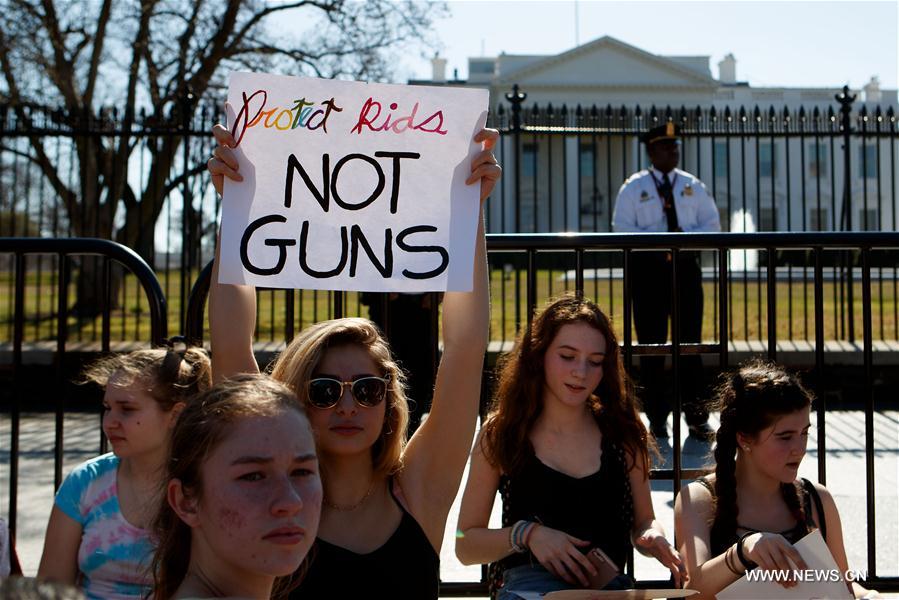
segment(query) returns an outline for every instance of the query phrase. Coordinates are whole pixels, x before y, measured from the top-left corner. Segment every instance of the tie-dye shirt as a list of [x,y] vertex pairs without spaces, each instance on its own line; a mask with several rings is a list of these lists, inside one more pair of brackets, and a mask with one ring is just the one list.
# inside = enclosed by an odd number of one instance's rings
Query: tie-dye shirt
[[123,517],[119,503],[116,478],[119,459],[110,453],[82,463],[67,476],[57,492],[55,503],[63,512],[81,525],[83,534],[78,553],[79,584],[89,599],[120,600],[141,598],[146,596],[153,584],[149,569],[153,548],[148,531],[131,525]]

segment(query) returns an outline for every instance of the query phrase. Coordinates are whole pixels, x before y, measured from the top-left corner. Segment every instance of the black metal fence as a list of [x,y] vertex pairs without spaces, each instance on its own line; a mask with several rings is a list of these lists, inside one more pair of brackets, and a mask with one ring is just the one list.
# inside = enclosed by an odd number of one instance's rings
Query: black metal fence
[[[615,320],[623,346],[626,367],[630,369],[637,355],[656,354],[671,356],[675,395],[673,440],[680,440],[679,361],[684,354],[705,354],[717,359],[718,369],[725,370],[733,366],[729,303],[732,284],[727,277],[728,253],[749,248],[764,252],[763,293],[766,321],[761,352],[771,359],[780,359],[778,273],[774,259],[779,251],[806,251],[811,257],[813,369],[806,381],[816,390],[818,479],[823,483],[827,481],[826,455],[827,398],[822,388],[829,362],[826,353],[826,254],[851,250],[859,255],[861,357],[864,375],[860,397],[865,415],[864,433],[868,582],[882,589],[899,589],[899,576],[877,574],[877,529],[875,503],[878,479],[875,471],[874,412],[896,407],[896,391],[887,392],[888,406],[875,403],[874,358],[889,348],[875,348],[872,294],[874,289],[873,265],[879,255],[899,248],[899,233],[646,234],[642,235],[585,234],[576,236],[543,235],[490,235],[488,245],[490,262],[504,264],[518,254],[525,300],[516,325],[526,324],[541,300],[544,272],[540,269],[542,260],[550,260],[563,273],[547,291],[556,294],[568,289],[592,296],[590,257],[595,254],[616,254],[622,266],[621,317]],[[136,276],[148,301],[151,332],[147,338],[151,344],[161,343],[167,335],[166,302],[162,289],[149,267],[128,249],[104,240],[0,239],[0,255],[11,257],[13,268],[14,327],[9,391],[11,424],[9,509],[10,525],[15,532],[18,495],[19,421],[23,403],[21,367],[28,301],[41,292],[26,264],[26,257],[45,258],[55,271],[57,315],[62,314],[70,290],[68,273],[73,255],[101,255],[104,286],[109,291],[113,264],[121,264]],[[630,287],[632,255],[651,249],[670,251],[674,254],[702,251],[716,255],[718,268],[714,297],[717,308],[717,334],[710,343],[681,344],[676,317],[673,321],[672,343],[660,345],[635,345],[631,331]],[[55,401],[54,488],[60,483],[64,435],[64,366],[70,354],[68,328],[64,319],[56,321],[53,366],[60,392]],[[196,341],[202,339],[205,301],[209,270],[204,271],[191,295],[185,333]],[[680,445],[674,444],[671,468],[653,470],[652,479],[670,480],[677,491],[683,479],[695,478],[701,470],[683,468]],[[485,593],[485,582],[442,583],[442,595],[459,596]],[[341,316],[350,312],[346,292],[331,293],[328,315]],[[110,325],[111,303],[104,304],[101,351],[108,352],[112,347]],[[297,323],[285,323],[273,335],[288,340]],[[492,302],[504,302],[500,288],[493,287]],[[492,269],[492,277],[507,277],[502,270]],[[664,582],[642,581],[643,585],[659,585]],[[493,349],[499,352],[509,347],[503,344]],[[893,262],[895,268],[895,254],[887,254]],[[594,296],[601,304],[607,299]]]
[[[673,440],[681,440],[681,408],[679,364],[682,355],[703,354],[717,359],[717,368],[723,372],[734,366],[730,298],[735,284],[728,276],[729,254],[750,249],[761,251],[766,258],[762,264],[760,293],[766,322],[759,335],[764,344],[754,352],[774,361],[784,357],[777,345],[785,340],[778,325],[779,277],[776,261],[779,252],[807,252],[810,262],[811,348],[815,357],[807,382],[816,390],[818,479],[823,485],[827,480],[826,418],[827,404],[824,383],[828,361],[826,357],[826,265],[829,253],[857,252],[859,259],[861,345],[856,351],[862,354],[863,380],[860,399],[865,415],[865,462],[868,582],[883,589],[899,588],[899,576],[877,576],[874,447],[874,410],[897,409],[896,390],[886,390],[887,404],[875,407],[874,382],[875,335],[873,301],[875,261],[891,261],[891,268],[898,266],[899,232],[871,233],[837,233],[673,234],[597,234],[565,235],[550,234],[488,235],[488,255],[493,279],[506,276],[494,266],[514,259],[524,267],[513,271],[523,289],[524,303],[500,314],[516,314],[515,328],[526,326],[543,299],[542,260],[550,261],[563,276],[548,283],[548,295],[571,291],[590,295],[605,308],[614,294],[591,285],[587,276],[596,270],[589,267],[590,256],[613,255],[622,266],[620,276],[622,280],[618,302],[621,314],[613,320],[622,342],[625,365],[630,370],[634,365],[634,355],[669,355],[674,393]],[[631,286],[633,253],[654,249],[673,253],[672,298],[676,298],[678,253],[711,252],[718,267],[714,277],[715,333],[711,341],[699,344],[681,343],[677,323],[678,307],[674,301],[670,343],[658,345],[636,344],[632,333]],[[206,268],[191,297],[187,332],[195,341],[203,338],[204,308],[211,269]],[[675,494],[680,489],[683,479],[693,479],[705,473],[705,469],[683,468],[681,446],[674,444],[671,469],[654,469],[651,474],[653,480],[670,480]],[[486,593],[484,582],[443,583],[441,594],[462,596]],[[338,317],[347,315],[346,293],[335,292],[331,297],[330,316]],[[492,282],[491,300],[506,305],[506,298]],[[282,341],[292,338],[293,324],[274,336]],[[899,345],[880,346],[879,352],[899,352]],[[509,343],[493,344],[494,352],[509,350]],[[647,582],[660,586],[665,582]]]
[[[0,365],[4,371],[9,369],[9,387],[4,387],[2,395],[10,407],[11,431],[9,465],[9,508],[8,521],[11,534],[15,535],[17,525],[19,441],[20,417],[25,405],[25,377],[23,373],[27,307],[38,299],[38,295],[45,293],[28,267],[28,261],[36,261],[54,274],[55,286],[49,292],[49,303],[56,305],[52,321],[55,343],[45,349],[53,355],[55,425],[54,448],[54,490],[61,484],[64,444],[63,425],[67,394],[67,367],[69,354],[70,326],[67,308],[72,291],[72,281],[74,257],[89,257],[98,261],[103,289],[110,291],[114,269],[127,270],[138,282],[147,302],[147,312],[150,325],[148,341],[150,345],[160,345],[167,338],[167,312],[166,299],[153,272],[139,256],[128,248],[107,240],[91,239],[0,238],[0,254],[12,264],[11,293],[12,301],[11,320],[12,329],[11,344],[4,350],[10,353],[10,360]],[[98,352],[109,353],[112,347],[110,314],[107,309],[101,317]],[[101,435],[98,441],[100,452],[106,452],[106,441]]]
[[[638,135],[648,127],[667,120],[680,124],[683,132],[682,167],[702,178],[717,201],[725,230],[752,231],[897,230],[897,132],[895,107],[859,105],[848,89],[828,107],[699,107],[525,106],[526,95],[516,87],[488,118],[504,135],[497,151],[506,173],[488,206],[488,232],[610,231],[615,196],[622,181],[647,163]],[[136,250],[157,273],[169,302],[170,319],[183,327],[189,291],[201,268],[212,256],[220,206],[204,167],[212,147],[210,125],[221,119],[219,109],[210,102],[191,112],[191,97],[163,123],[140,114],[127,128],[115,109],[92,115],[75,115],[26,107],[0,106],[0,236],[77,236],[113,238]],[[729,337],[748,341],[762,339],[765,317],[760,298],[766,254],[740,251],[729,255]],[[826,338],[855,341],[859,327],[860,254],[833,252],[825,256]],[[806,251],[779,251],[775,259],[787,314],[778,321],[788,327],[790,338],[810,341],[812,255]],[[113,277],[110,335],[118,341],[141,339],[149,325],[145,301],[132,277]],[[97,340],[100,317],[96,265],[78,260],[75,275],[83,280],[73,294],[71,337],[78,340]],[[524,303],[521,263],[511,260],[497,267],[493,280],[509,301],[499,304],[494,339],[510,339]],[[896,268],[887,266],[874,270],[874,329],[877,340],[899,340]],[[612,305],[622,285],[620,257],[597,255],[586,259],[596,289],[608,289]],[[273,339],[288,310],[278,296],[262,291],[259,304],[259,339]],[[292,310],[301,324],[330,316],[333,300],[327,292],[296,294]],[[40,301],[26,309],[26,341],[52,340],[53,305]],[[721,271],[714,252],[703,255],[708,292],[714,294]],[[2,299],[13,288],[0,285],[0,318],[6,316],[6,336],[12,336],[11,301]],[[39,287],[53,288],[52,270],[39,261],[31,267]],[[349,294],[344,305],[351,314],[367,314],[357,294]],[[124,143],[131,149],[126,163],[116,162],[112,153]],[[547,282],[561,276],[553,263],[544,266]],[[9,262],[0,264],[0,276],[10,280]],[[718,318],[714,308],[707,317],[712,332]]]

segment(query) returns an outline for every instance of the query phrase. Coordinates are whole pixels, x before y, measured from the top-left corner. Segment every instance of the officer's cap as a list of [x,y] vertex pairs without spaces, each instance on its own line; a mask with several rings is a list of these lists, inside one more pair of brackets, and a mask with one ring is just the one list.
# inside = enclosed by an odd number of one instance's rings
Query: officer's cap
[[645,132],[642,137],[642,142],[648,146],[653,143],[659,141],[673,139],[680,139],[681,127],[671,122],[668,122],[660,126],[655,127]]

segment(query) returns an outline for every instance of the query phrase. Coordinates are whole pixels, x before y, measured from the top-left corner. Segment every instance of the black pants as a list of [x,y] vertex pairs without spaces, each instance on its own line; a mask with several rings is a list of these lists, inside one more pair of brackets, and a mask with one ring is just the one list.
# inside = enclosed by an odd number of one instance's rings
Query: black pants
[[437,310],[437,294],[385,294],[365,293],[362,301],[369,305],[369,317],[385,332],[395,359],[408,376],[406,392],[409,400],[410,417],[407,433],[410,438],[420,424],[423,414],[429,411],[433,394],[439,357],[437,349],[437,337],[432,311]]
[[[638,341],[642,344],[664,344],[668,338],[668,325],[672,310],[672,263],[667,252],[634,252],[631,263],[634,320]],[[703,311],[703,291],[698,256],[694,253],[681,254],[678,260],[678,279],[677,283],[679,322],[679,338],[682,343],[700,342]],[[666,397],[666,386],[664,380],[665,356],[640,356],[640,380],[643,404],[653,430],[662,431],[671,410],[670,398]],[[689,425],[699,425],[707,422],[708,414],[703,397],[702,368],[700,355],[681,355],[678,375],[684,416]]]

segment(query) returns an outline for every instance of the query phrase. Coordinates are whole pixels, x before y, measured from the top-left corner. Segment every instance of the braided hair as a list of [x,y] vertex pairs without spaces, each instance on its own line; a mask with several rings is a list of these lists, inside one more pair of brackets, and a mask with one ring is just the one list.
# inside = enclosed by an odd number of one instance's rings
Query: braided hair
[[[809,407],[813,399],[812,395],[802,384],[797,376],[770,362],[756,359],[742,365],[734,374],[722,376],[722,383],[718,386],[713,408],[720,411],[720,426],[717,433],[715,454],[715,513],[711,528],[711,537],[731,543],[736,540],[738,513],[736,486],[736,473],[737,433],[753,436],[771,425],[779,417]],[[798,523],[804,523],[806,518],[800,497],[800,491],[795,482],[780,483],[782,498]]]

